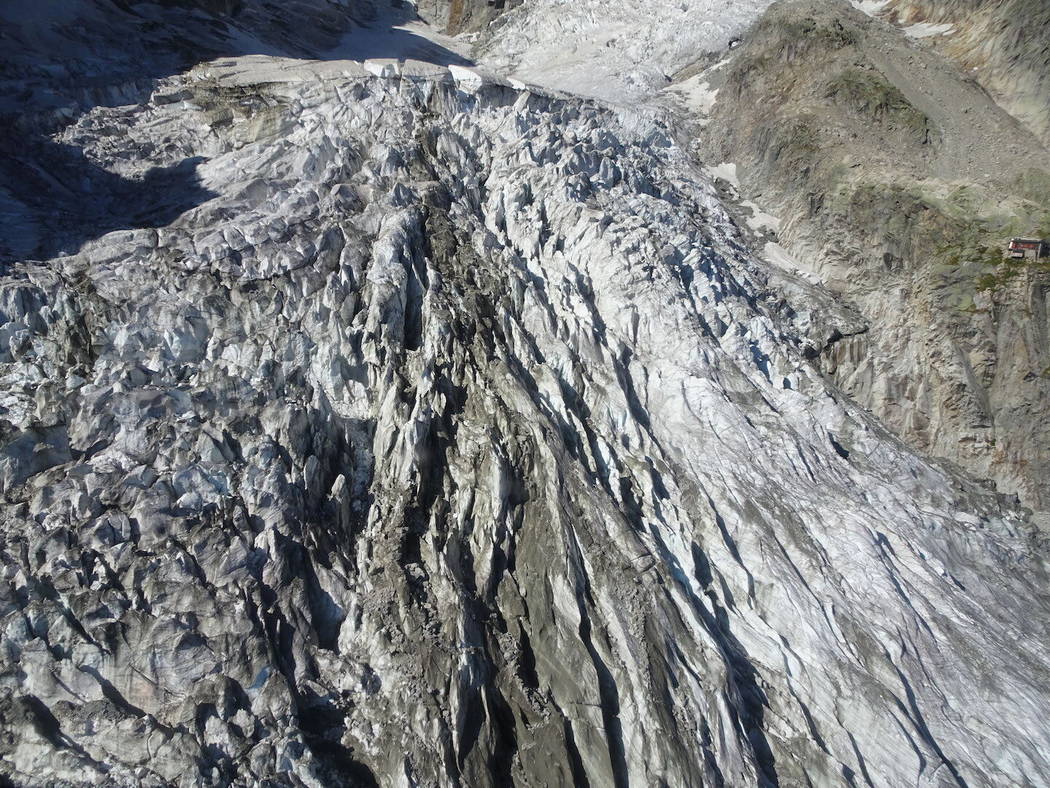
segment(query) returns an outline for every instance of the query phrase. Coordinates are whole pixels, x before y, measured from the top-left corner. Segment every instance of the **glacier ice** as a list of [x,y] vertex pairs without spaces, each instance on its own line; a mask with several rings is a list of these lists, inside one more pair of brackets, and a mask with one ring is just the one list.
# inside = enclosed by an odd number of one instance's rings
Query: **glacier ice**
[[3,416],[0,633],[0,768],[17,784],[561,785],[1047,784],[1047,590],[1044,540],[1011,503],[909,450],[833,388],[806,359],[806,348],[830,320],[808,284],[754,256],[664,110],[610,105],[513,84],[478,69],[448,72],[428,64],[297,60],[257,54],[217,59],[159,81],[147,102],[88,110],[59,135],[101,171],[132,181],[191,160],[195,199],[170,222],[108,230],[48,260],[15,259],[0,280],[0,406]]

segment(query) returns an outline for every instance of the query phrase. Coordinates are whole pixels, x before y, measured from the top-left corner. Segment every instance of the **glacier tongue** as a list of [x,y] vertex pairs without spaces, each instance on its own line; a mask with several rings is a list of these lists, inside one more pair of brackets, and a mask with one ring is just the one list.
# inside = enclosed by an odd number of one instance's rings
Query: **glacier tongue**
[[991,494],[910,452],[831,388],[803,358],[804,328],[791,320],[697,164],[679,147],[663,113],[612,107],[413,64],[373,68],[255,56],[217,61],[165,81],[146,105],[92,110],[61,134],[98,168],[131,180],[187,160],[198,161],[199,203],[162,227],[112,230],[67,256],[13,264],[0,285],[4,496],[0,767],[17,783],[504,785],[1047,784],[1047,571],[1024,517]]

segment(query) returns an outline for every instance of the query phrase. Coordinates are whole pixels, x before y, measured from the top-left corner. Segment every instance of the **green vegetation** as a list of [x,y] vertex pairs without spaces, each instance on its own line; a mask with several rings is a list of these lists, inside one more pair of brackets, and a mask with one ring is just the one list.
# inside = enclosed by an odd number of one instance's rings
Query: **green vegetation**
[[785,100],[787,94],[804,85],[806,81],[800,80],[791,66],[807,60],[807,68],[812,65],[807,59],[825,53],[832,53],[859,44],[858,33],[837,20],[820,20],[810,17],[798,18],[772,15],[766,17],[750,37],[752,41],[762,39],[766,46],[753,45],[744,53],[738,54],[727,76],[725,87],[727,94],[739,99],[746,91],[752,91],[758,81],[770,80],[778,89],[769,93],[779,101]]
[[802,158],[807,159],[820,150],[820,135],[808,117],[802,116],[795,119],[787,129],[781,140],[782,144],[779,155],[787,154],[795,158]]
[[[947,312],[975,311],[981,292],[998,291],[1030,273],[1050,269],[1045,261],[1009,261],[1004,255],[1007,242],[1013,236],[1050,237],[1050,171],[1032,168],[1010,182],[997,173],[995,186],[989,178],[964,185],[922,176],[943,134],[931,117],[910,101],[906,83],[883,72],[868,57],[862,31],[846,19],[822,18],[818,15],[795,18],[772,10],[759,25],[727,74],[726,93],[755,107],[748,131],[761,159],[757,166],[773,173],[777,186],[798,210],[823,227],[842,231],[841,244],[849,251],[871,250],[887,269],[920,270]],[[867,130],[875,130],[862,143],[853,141]],[[960,181],[971,175],[961,170]]]
[[891,251],[898,257],[917,260],[929,256],[931,250],[946,248],[959,228],[949,219],[938,199],[914,185],[897,183],[868,182],[858,184],[839,193],[840,207],[850,227],[871,228],[873,236],[892,247]]
[[1050,206],[1050,173],[1041,169],[1033,168],[1025,171],[1019,178],[1017,184],[1017,189],[1020,195],[1026,199],[1045,205]]
[[773,63],[772,59],[765,55],[753,55],[749,53],[737,57],[727,74],[724,92],[734,99],[739,99],[748,91],[754,90],[757,83],[771,73]]
[[923,143],[929,142],[933,126],[932,121],[922,112],[912,105],[896,86],[887,80],[882,73],[872,68],[853,67],[845,70],[829,82],[825,90],[825,97],[838,102],[860,115],[872,119],[878,123],[900,127]]
[[1038,273],[1045,273],[1050,274],[1050,260],[1036,260],[1030,259],[1020,260],[1000,259],[995,271],[982,274],[976,281],[977,290],[996,292],[1009,285],[1011,281],[1023,273],[1031,274]]
[[1050,238],[1050,173],[1041,169],[1029,169],[1019,179],[1017,185],[1018,194],[1027,202],[1022,207],[1026,215],[1026,225],[1018,228],[1018,234],[1031,235],[1036,235],[1043,238]]
[[791,18],[778,20],[776,33],[781,42],[780,53],[782,60],[790,62],[815,49],[833,51],[856,45],[858,41],[857,33],[837,20],[818,20],[811,17],[804,17],[800,19]]
[[1010,280],[1017,276],[1023,266],[1017,265],[1006,265],[996,271],[984,274],[978,277],[975,283],[977,291],[998,291],[1008,285]]
[[986,196],[975,185],[961,185],[951,192],[944,201],[949,210],[957,214],[979,215],[986,200]]
[[[926,190],[919,184],[871,182],[851,183],[839,182],[831,192],[830,209],[842,216],[846,226],[864,229],[870,240],[885,248],[895,257],[931,267],[944,281],[945,305],[965,311],[973,311],[972,295],[978,292],[997,292],[1007,287],[1022,274],[1050,273],[1050,260],[1014,260],[1005,257],[1006,245],[1010,237],[1038,235],[1050,238],[1050,199],[1038,204],[1028,199],[1020,199],[972,185],[959,186],[946,195]],[[1035,196],[1042,176],[1038,170],[1029,181],[1029,195]]]

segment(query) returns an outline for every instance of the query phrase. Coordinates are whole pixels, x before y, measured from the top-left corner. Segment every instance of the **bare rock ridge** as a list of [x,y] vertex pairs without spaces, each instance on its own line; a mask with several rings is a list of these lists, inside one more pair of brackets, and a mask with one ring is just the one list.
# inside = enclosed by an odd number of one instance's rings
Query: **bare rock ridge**
[[[5,225],[37,235],[8,254],[0,281],[0,568],[0,775],[15,786],[507,786],[1049,785],[1046,543],[1026,509],[905,445],[828,380],[807,351],[831,300],[794,273],[772,278],[664,109],[612,105],[532,87],[475,69],[408,60],[312,60],[241,50],[152,78],[141,101],[82,103],[68,118],[39,107],[39,138],[78,153],[60,172],[129,186],[187,165],[193,178],[167,184],[174,215],[127,221],[140,206],[112,191],[105,215],[117,223],[93,234],[35,204],[4,215]],[[47,175],[52,150],[7,154]],[[247,0],[236,12],[265,22],[277,9]]]
[[490,24],[504,13],[523,4],[523,0],[421,0],[417,5],[420,15],[429,22],[451,34],[478,33],[486,29]]

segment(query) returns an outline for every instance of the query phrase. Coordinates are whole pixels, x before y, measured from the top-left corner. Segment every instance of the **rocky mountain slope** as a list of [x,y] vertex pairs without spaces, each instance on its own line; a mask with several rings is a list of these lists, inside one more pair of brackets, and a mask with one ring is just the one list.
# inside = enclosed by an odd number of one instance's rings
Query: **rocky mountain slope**
[[960,464],[1039,510],[1050,508],[1050,435],[1030,426],[1050,421],[1050,324],[1047,317],[1050,271],[1045,262],[1007,263],[1002,254],[1011,235],[1050,235],[1050,153],[1034,136],[928,45],[843,4],[801,1],[774,5],[726,65],[709,76],[722,86],[700,136],[710,162],[734,162],[743,192],[779,218],[779,240],[795,254],[791,265],[817,274],[830,291],[857,306],[865,322],[821,354],[822,366],[842,388],[913,445]]
[[[434,63],[292,58],[240,48],[152,78],[130,103],[85,100],[67,113],[26,105],[41,145],[6,153],[5,165],[61,174],[50,194],[68,193],[59,217],[5,180],[19,207],[3,220],[31,240],[8,250],[0,287],[0,491],[0,772],[14,785],[1047,785],[1047,545],[1024,509],[901,443],[839,390],[806,356],[843,311],[823,289],[756,256],[672,115],[657,107],[608,105]],[[272,8],[245,0],[236,20],[213,17],[227,47],[247,17],[265,21]],[[353,31],[364,9],[331,4],[336,30]],[[47,69],[23,63],[18,77],[47,80]],[[107,198],[78,209],[75,195]]]
[[502,14],[521,5],[524,0],[468,0],[421,0],[415,5],[420,16],[435,28],[451,34],[477,33],[485,29]]
[[1050,142],[1050,5],[1040,0],[1009,0],[1002,2],[987,0],[889,0],[877,6],[880,14],[917,32],[940,33],[929,38],[936,48],[975,76],[1002,106],[1021,120],[1045,142]]

